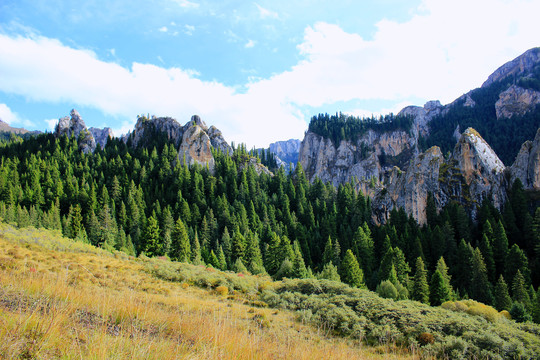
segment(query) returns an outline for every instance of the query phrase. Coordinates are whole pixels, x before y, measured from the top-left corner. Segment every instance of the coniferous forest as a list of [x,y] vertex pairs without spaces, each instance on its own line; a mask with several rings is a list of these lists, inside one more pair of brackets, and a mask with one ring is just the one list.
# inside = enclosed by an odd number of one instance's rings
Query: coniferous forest
[[256,173],[254,167],[245,165],[250,156],[244,146],[236,147],[232,156],[214,152],[216,165],[213,173],[201,166],[186,166],[166,137],[157,137],[148,146],[136,148],[117,139],[110,139],[104,149],[98,147],[92,155],[79,152],[77,139],[42,134],[25,140],[13,137],[0,147],[0,217],[20,227],[31,226],[60,230],[65,236],[108,249],[117,249],[132,255],[165,256],[178,261],[210,265],[218,269],[257,274],[267,273],[276,279],[313,277],[342,281],[354,287],[367,288],[386,298],[415,300],[437,306],[446,301],[470,298],[509,312],[517,321],[540,320],[540,210],[533,208],[520,182],[513,183],[507,204],[501,213],[486,201],[480,208],[477,222],[472,222],[464,208],[457,204],[451,204],[438,213],[432,198],[428,198],[427,224],[421,226],[402,210],[393,210],[387,225],[373,225],[369,198],[355,191],[351,183],[336,188],[319,180],[309,183],[300,164],[291,174],[279,169],[274,176]]

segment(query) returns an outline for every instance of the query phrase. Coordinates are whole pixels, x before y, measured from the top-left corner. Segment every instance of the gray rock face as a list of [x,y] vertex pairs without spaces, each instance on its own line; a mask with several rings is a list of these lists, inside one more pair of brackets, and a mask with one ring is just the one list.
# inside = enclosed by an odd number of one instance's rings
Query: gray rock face
[[276,160],[279,166],[287,166],[292,163],[293,165],[297,163],[300,149],[301,141],[296,139],[291,139],[286,141],[280,141],[273,143],[269,145],[269,150],[276,156]]
[[445,160],[439,148],[435,146],[414,157],[407,171],[403,172],[395,168],[385,174],[383,183],[373,197],[373,205],[377,222],[385,222],[388,218],[390,211],[395,208],[401,207],[421,224],[426,222],[426,207],[428,193],[433,193],[435,203],[439,210],[452,200],[457,201],[469,207],[473,218],[476,218],[477,209],[485,198],[490,199],[495,207],[501,208],[506,198],[506,184],[504,174],[504,165],[490,147],[474,129],[468,128],[461,136],[450,158]]
[[139,146],[144,145],[146,141],[159,133],[166,134],[168,140],[172,142],[178,150],[179,161],[185,160],[187,165],[192,165],[197,164],[208,167],[213,172],[215,161],[211,151],[212,147],[220,150],[226,154],[232,155],[232,148],[225,140],[220,130],[212,126],[209,129],[199,116],[195,115],[183,126],[174,119],[169,117],[153,117],[150,119],[141,116],[138,120],[134,130],[129,136],[133,146]]
[[239,165],[239,171],[243,171],[246,167],[253,167],[257,175],[266,174],[272,176],[274,175],[267,167],[257,162],[257,159],[253,157],[250,157],[247,162],[244,163]]
[[189,122],[186,126],[187,127],[184,131],[180,147],[178,148],[179,157],[185,157],[186,164],[191,165],[198,164],[203,165],[207,165],[210,171],[213,172],[215,162],[211,150],[211,143],[208,134],[204,131],[202,127],[193,122]]
[[501,208],[504,203],[506,196],[506,192],[504,174],[505,166],[492,149],[476,130],[468,128],[462,135],[453,152],[451,161],[456,163],[468,189],[462,189],[461,194],[466,197],[468,191],[470,198],[465,200],[474,204],[481,204],[484,198],[489,198],[495,207]]
[[504,118],[510,118],[514,115],[523,115],[534,109],[536,105],[540,104],[540,92],[529,89],[525,89],[515,85],[512,85],[505,91],[499,94],[499,99],[495,105],[497,119]]
[[439,182],[439,171],[444,159],[439,148],[435,146],[414,157],[407,171],[403,172],[397,168],[393,168],[387,175],[385,181],[385,187],[381,188],[373,200],[373,205],[375,212],[377,222],[384,223],[388,218],[389,214],[392,209],[402,207],[407,213],[412,215],[418,222],[422,224],[426,222],[426,207],[428,192],[434,194],[435,200],[441,208],[447,201],[447,196],[440,191]]
[[510,180],[512,184],[516,179],[520,179],[525,189],[532,190],[540,190],[540,128],[536,134],[534,141],[526,141],[522,146],[514,162],[510,168]]
[[433,101],[428,101],[423,107],[415,106],[410,106],[406,107],[399,112],[398,115],[411,116],[414,118],[413,129],[414,135],[417,139],[420,136],[426,136],[429,132],[428,125],[432,118],[440,114],[445,109],[438,100]]
[[507,77],[513,75],[518,75],[525,72],[530,71],[534,68],[534,66],[540,62],[540,48],[532,48],[520,56],[513,60],[505,64],[500,67],[491,75],[488,78],[483,84],[482,87],[486,87],[490,85],[495,82],[502,80]]
[[74,136],[78,139],[79,143],[79,149],[85,153],[89,153],[94,151],[96,146],[95,140],[93,136],[87,128],[82,118],[78,112],[74,109],[70,112],[70,117],[65,117],[61,118],[55,128],[55,135],[57,138],[66,135],[69,137]]
[[208,130],[208,135],[210,139],[211,143],[211,144],[214,148],[218,149],[225,154],[231,155],[233,154],[233,150],[231,146],[227,143],[223,136],[221,131],[212,125]]
[[174,143],[177,148],[180,144],[184,130],[182,126],[174,119],[170,117],[152,117],[152,119],[148,119],[145,117],[139,117],[134,129],[130,136],[133,146],[136,147],[143,144],[145,140],[153,137],[156,131],[163,133],[166,133],[168,139]]
[[100,144],[101,148],[104,148],[107,143],[109,139],[114,137],[112,129],[108,127],[106,127],[102,129],[92,127],[88,129],[94,138],[97,144]]

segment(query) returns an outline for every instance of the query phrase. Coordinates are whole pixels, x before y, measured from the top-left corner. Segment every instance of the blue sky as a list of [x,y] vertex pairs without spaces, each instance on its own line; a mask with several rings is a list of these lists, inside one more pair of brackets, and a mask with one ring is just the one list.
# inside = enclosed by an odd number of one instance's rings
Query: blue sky
[[397,0],[362,1],[253,1],[159,0],[144,1],[60,0],[1,0],[0,5],[0,118],[13,126],[42,130],[49,129],[73,108],[78,110],[88,126],[111,127],[117,136],[133,128],[138,114],[170,115],[184,124],[196,113],[209,125],[218,126],[228,141],[243,142],[250,146],[267,146],[270,142],[302,137],[311,116],[321,112],[344,112],[361,115],[396,112],[407,105],[423,105],[427,100],[438,99],[445,103],[478,86],[499,66],[540,43],[539,1],[457,0],[451,2],[434,0],[403,1]]

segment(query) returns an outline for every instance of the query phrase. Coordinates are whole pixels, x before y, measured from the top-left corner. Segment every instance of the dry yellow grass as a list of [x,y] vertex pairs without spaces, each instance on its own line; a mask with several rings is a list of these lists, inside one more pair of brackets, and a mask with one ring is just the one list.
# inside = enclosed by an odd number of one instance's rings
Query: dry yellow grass
[[250,307],[237,300],[225,298],[216,292],[158,279],[146,272],[141,260],[119,254],[113,255],[82,244],[74,244],[54,233],[32,229],[17,230],[0,223],[0,351],[0,358],[81,359],[395,359],[413,356],[389,348],[370,348],[351,340],[331,337],[322,330],[296,322],[293,314],[273,309]]

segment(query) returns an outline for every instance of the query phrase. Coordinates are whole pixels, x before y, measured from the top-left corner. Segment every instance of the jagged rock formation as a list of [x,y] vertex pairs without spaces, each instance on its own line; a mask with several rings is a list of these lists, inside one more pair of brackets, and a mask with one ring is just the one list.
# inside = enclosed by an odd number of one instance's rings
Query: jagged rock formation
[[232,155],[232,149],[225,140],[220,130],[212,126],[209,129],[199,116],[195,115],[183,126],[174,119],[169,117],[153,117],[150,120],[145,117],[139,117],[134,130],[128,137],[126,141],[130,142],[135,147],[144,145],[154,137],[160,134],[164,134],[171,143],[173,143],[178,150],[179,161],[185,161],[187,165],[200,164],[198,165],[208,166],[209,170],[213,171],[215,163],[211,149],[216,148],[227,154]]
[[222,152],[229,155],[232,155],[233,151],[231,146],[226,142],[223,136],[221,131],[214,126],[212,126],[208,129],[207,133],[210,139],[211,144],[214,148],[218,149]]
[[540,189],[540,130],[539,128],[533,141],[526,141],[522,146],[514,162],[510,168],[510,174],[511,184],[518,178],[522,183],[524,188],[529,190],[536,189],[536,190]]
[[90,131],[87,128],[82,118],[78,112],[74,109],[70,112],[70,117],[67,116],[59,119],[59,121],[55,128],[55,135],[57,138],[67,134],[67,137],[75,136],[78,140],[79,145],[79,149],[85,153],[89,153],[95,151],[96,143],[94,138]]
[[267,167],[259,163],[255,157],[249,157],[249,158],[245,163],[241,163],[239,166],[239,171],[243,171],[247,166],[253,167],[257,175],[260,175],[264,173],[264,174],[272,176],[274,175]]
[[515,85],[513,85],[499,95],[499,99],[495,104],[496,113],[497,119],[506,118],[510,118],[514,115],[523,115],[532,110],[536,105],[540,104],[540,92],[529,89],[525,89]]
[[[430,101],[423,107],[411,106],[404,108],[398,115],[413,116],[413,125],[409,131],[376,132],[371,130],[336,145],[329,139],[308,131],[300,147],[299,160],[311,182],[317,177],[326,182],[332,182],[335,186],[352,180],[357,188],[371,197],[377,221],[384,222],[393,208],[402,207],[422,224],[426,221],[425,207],[428,193],[432,193],[436,205],[439,210],[450,201],[454,200],[466,206],[475,219],[477,208],[485,198],[490,199],[497,208],[501,208],[507,197],[507,189],[515,179],[520,179],[526,189],[540,190],[540,136],[538,132],[535,139],[524,143],[513,165],[507,169],[490,146],[474,129],[469,128],[462,134],[458,123],[452,132],[457,144],[446,160],[437,145],[420,154],[418,143],[420,139],[430,135],[430,123],[434,118],[442,119],[457,107],[473,108],[477,106],[474,90],[463,95],[450,104],[442,106],[439,101]],[[499,100],[492,105],[498,119],[521,115],[538,108],[540,101],[540,92],[536,90],[540,65],[540,48],[534,48],[496,70],[481,87],[499,91]],[[489,87],[494,84],[500,87]]]
[[411,160],[411,164],[406,172],[401,172],[398,168],[394,168],[386,174],[381,186],[374,197],[374,206],[378,221],[383,222],[387,220],[391,209],[401,207],[415,218],[420,223],[426,223],[426,206],[428,193],[432,194],[437,207],[441,208],[452,200],[468,205],[474,219],[477,208],[481,204],[484,198],[489,198],[496,207],[500,208],[504,202],[506,195],[506,185],[504,175],[504,165],[482,137],[473,128],[468,128],[461,136],[450,158],[445,160],[439,148],[435,146],[416,156]]
[[112,129],[108,127],[106,127],[102,129],[92,127],[87,130],[91,133],[95,140],[95,142],[101,146],[101,148],[104,148],[107,143],[109,139],[114,137]]
[[311,181],[318,177],[325,182],[331,182],[336,185],[355,179],[361,182],[360,188],[365,191],[369,191],[366,186],[374,178],[378,180],[382,178],[383,174],[394,166],[398,166],[402,170],[406,170],[409,165],[409,160],[413,155],[418,154],[418,141],[419,137],[427,134],[429,121],[443,111],[444,107],[437,101],[431,101],[426,103],[424,107],[410,106],[403,109],[397,116],[412,116],[414,120],[410,131],[396,130],[398,131],[381,132],[369,130],[354,141],[341,141],[337,148],[330,139],[318,135],[310,131],[306,132],[305,137],[301,144],[298,159],[306,173],[307,177]]

